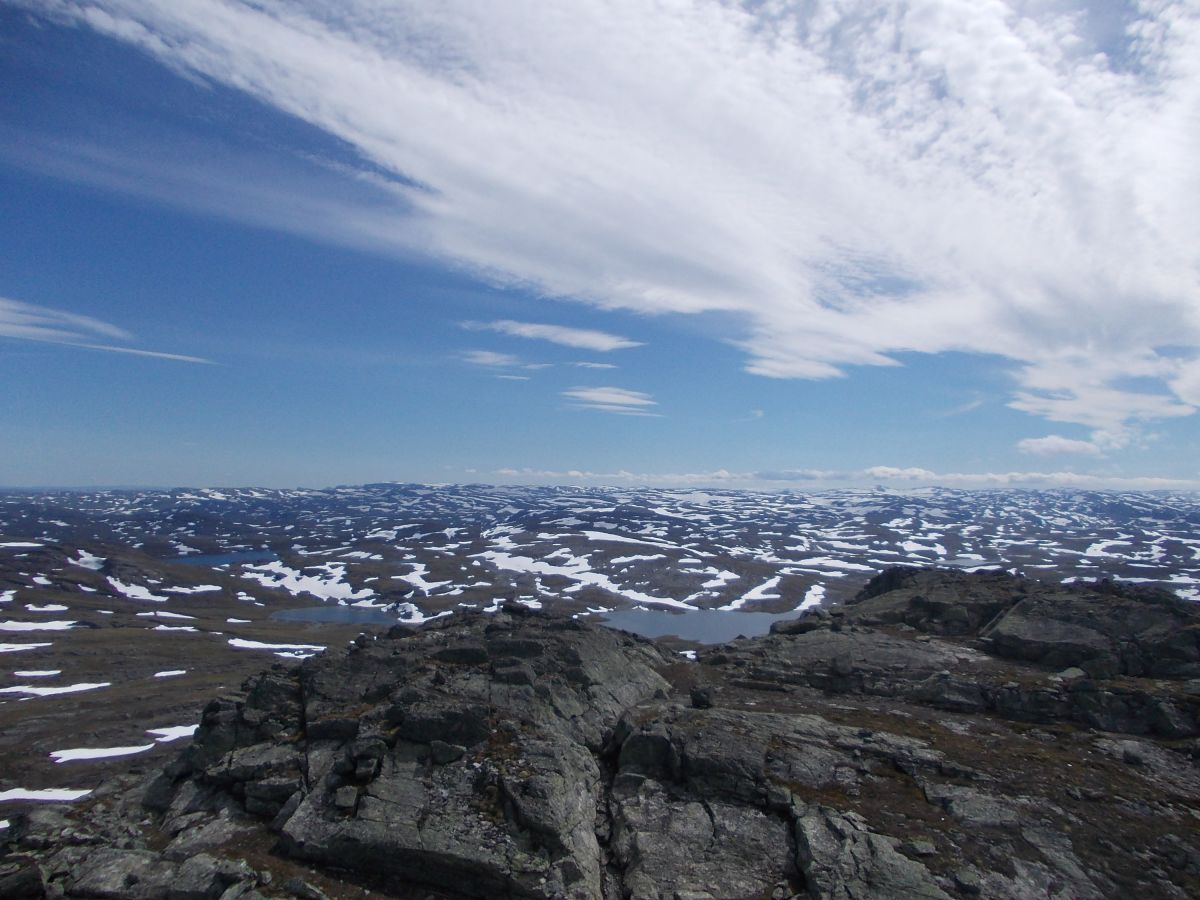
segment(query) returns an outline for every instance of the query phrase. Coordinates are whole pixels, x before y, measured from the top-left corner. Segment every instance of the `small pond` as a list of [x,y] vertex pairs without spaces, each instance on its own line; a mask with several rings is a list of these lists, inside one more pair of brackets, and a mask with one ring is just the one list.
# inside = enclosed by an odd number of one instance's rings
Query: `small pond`
[[[707,644],[723,643],[739,636],[751,637],[766,634],[773,622],[796,618],[797,613],[793,611],[777,614],[712,610],[699,610],[692,612],[678,612],[656,609],[624,609],[583,617],[602,624],[651,638],[671,636]],[[342,624],[393,624],[402,620],[394,613],[385,610],[331,604],[323,606],[279,610],[271,614],[271,618],[285,621]]]
[[661,609],[623,609],[602,614],[603,624],[650,638],[671,636],[706,644],[724,643],[739,636],[750,637],[766,634],[774,622],[797,618],[798,614],[794,611],[777,614],[714,610],[700,610],[680,613]]

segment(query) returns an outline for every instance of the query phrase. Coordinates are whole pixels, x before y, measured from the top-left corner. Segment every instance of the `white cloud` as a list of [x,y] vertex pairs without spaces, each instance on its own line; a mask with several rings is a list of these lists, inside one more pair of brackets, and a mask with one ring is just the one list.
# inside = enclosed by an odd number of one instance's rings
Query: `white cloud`
[[737,472],[721,469],[706,472],[686,473],[637,473],[623,469],[612,472],[597,472],[579,469],[553,470],[525,467],[518,468],[509,467],[495,470],[494,474],[510,480],[527,483],[557,482],[562,483],[597,484],[670,485],[713,485],[720,484],[743,486],[748,482],[759,480],[757,473]]
[[1067,487],[1094,489],[1133,490],[1163,490],[1170,489],[1195,490],[1200,487],[1200,479],[1192,479],[1094,474],[1067,471],[1037,472],[940,473],[921,468],[899,468],[888,466],[877,466],[863,470],[861,475],[878,482],[899,482],[911,485],[969,488],[1014,487],[1044,488]]
[[509,320],[499,320],[487,323],[471,322],[463,323],[464,327],[475,330],[488,330],[519,337],[544,340],[564,346],[601,352],[637,347],[644,344],[623,337],[596,330],[575,328],[549,324],[521,322]]
[[605,307],[651,313],[733,313],[750,372],[773,377],[831,378],[856,365],[894,365],[897,352],[995,354],[1012,362],[1018,384],[1010,405],[1032,415],[1119,435],[1129,424],[1190,415],[1200,399],[1194,364],[1180,365],[1176,350],[1199,348],[1200,142],[1200,10],[1192,0],[1100,5],[926,0],[741,4],[704,0],[578,0],[559,13],[533,1],[442,0],[250,3],[233,0],[20,0],[32,11],[62,15],[137,46],[178,70],[232,86],[332,134],[389,176],[377,187],[389,203],[362,203],[318,219],[334,238],[435,254],[502,282]]
[[141,356],[145,357],[209,365],[213,364],[211,360],[195,356],[158,351],[153,351],[99,344],[81,343],[74,345],[81,348]]
[[39,341],[76,343],[101,337],[107,338],[126,339],[131,337],[126,331],[101,320],[23,302],[0,297],[0,336]]
[[649,412],[647,408],[658,404],[648,393],[613,387],[577,387],[561,392],[562,395],[576,401],[584,408],[626,415],[652,416],[657,414]]
[[604,472],[577,469],[553,470],[530,467],[509,467],[496,470],[492,474],[514,483],[552,483],[602,485],[691,486],[774,489],[790,484],[810,489],[826,486],[848,487],[878,485],[904,490],[937,486],[965,489],[1012,488],[1050,489],[1069,488],[1104,490],[1200,490],[1200,479],[1142,477],[1084,474],[1067,471],[1037,472],[938,473],[924,468],[876,466],[866,469],[843,471],[800,469],[773,471],[740,471],[721,468],[703,472],[637,472],[626,469]]
[[1102,456],[1103,452],[1098,445],[1090,441],[1071,439],[1056,435],[1048,435],[1040,438],[1026,438],[1018,442],[1017,448],[1020,452],[1031,455],[1046,456],[1067,454],[1097,457]]
[[911,481],[928,481],[937,479],[937,475],[930,470],[918,467],[909,467],[901,468],[889,466],[874,466],[864,470],[864,474],[869,478],[890,481],[896,480]]
[[1185,403],[1200,406],[1200,360],[1192,360],[1180,364],[1171,382],[1172,391]]
[[598,370],[609,370],[619,368],[616,365],[607,363],[600,363],[585,361],[578,361],[571,364],[577,367]]
[[11,299],[0,297],[0,338],[12,338],[64,345],[85,349],[134,355],[201,364],[211,364],[210,360],[188,355],[139,349],[95,342],[96,338],[125,340],[133,337],[127,331],[102,320]]
[[514,367],[521,364],[521,360],[514,355],[486,350],[471,350],[464,352],[463,357],[467,362],[477,365],[491,367]]

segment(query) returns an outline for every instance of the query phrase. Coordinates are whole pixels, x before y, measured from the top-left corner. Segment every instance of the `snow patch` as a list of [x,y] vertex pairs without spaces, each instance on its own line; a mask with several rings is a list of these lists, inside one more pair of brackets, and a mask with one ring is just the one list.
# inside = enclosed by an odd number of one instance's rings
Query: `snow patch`
[[79,559],[68,559],[67,562],[72,565],[94,571],[99,571],[105,565],[106,559],[92,554],[85,550],[80,549],[77,551]]
[[238,638],[232,638],[227,641],[231,646],[240,649],[267,650],[288,658],[305,658],[318,652],[322,652],[327,648],[323,645],[289,644],[284,643],[276,644]]
[[721,611],[732,611],[740,609],[748,602],[771,599],[779,599],[780,594],[774,592],[781,580],[781,576],[774,576],[762,584],[752,589],[741,597],[724,606],[717,608]]
[[165,596],[153,594],[146,586],[126,584],[110,575],[106,580],[116,591],[129,599],[144,601],[165,602],[170,599]]
[[199,725],[172,726],[152,729],[147,729],[147,733],[156,736],[155,740],[159,743],[165,743],[193,736]]
[[85,789],[81,790],[57,788],[51,789],[34,789],[14,788],[0,792],[0,802],[23,801],[56,802],[67,802],[77,800],[90,794],[92,789]]
[[280,560],[259,565],[244,567],[243,577],[254,580],[269,588],[281,588],[294,595],[308,593],[322,600],[356,600],[375,596],[375,592],[367,587],[356,591],[344,581],[345,563],[328,563],[321,565],[306,567],[305,571],[317,571],[323,573],[313,575],[285,566]]
[[810,587],[801,603],[796,609],[797,612],[802,612],[819,605],[824,601],[826,589],[824,585],[819,584],[815,584]]
[[154,743],[144,745],[102,748],[78,748],[54,751],[49,754],[55,763],[61,763],[80,760],[91,760],[126,756],[138,754],[153,749]]
[[101,683],[78,683],[71,685],[56,687],[41,687],[30,685],[22,685],[0,688],[0,693],[21,693],[40,697],[89,691],[110,686],[111,682]]
[[9,652],[15,652],[53,646],[48,642],[42,643],[0,643],[0,653]]
[[29,622],[9,620],[0,622],[0,631],[22,632],[29,631],[54,630],[68,630],[77,624],[74,620],[67,621],[59,620],[40,622]]

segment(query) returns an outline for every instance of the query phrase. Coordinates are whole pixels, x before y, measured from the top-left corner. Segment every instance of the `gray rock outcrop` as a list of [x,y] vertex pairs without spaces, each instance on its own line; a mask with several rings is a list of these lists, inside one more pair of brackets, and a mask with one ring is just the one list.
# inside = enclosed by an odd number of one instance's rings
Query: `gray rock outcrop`
[[244,692],[210,701],[192,745],[135,792],[130,781],[108,784],[85,809],[18,816],[0,880],[22,895],[120,898],[351,897],[366,891],[395,897],[742,898],[1184,897],[1200,891],[1200,783],[1194,650],[1196,611],[1154,595],[1111,588],[1049,589],[1005,576],[897,570],[875,579],[853,604],[788,623],[769,636],[701,650],[695,663],[635,636],[515,607],[372,635],[293,668],[277,666],[246,683]]

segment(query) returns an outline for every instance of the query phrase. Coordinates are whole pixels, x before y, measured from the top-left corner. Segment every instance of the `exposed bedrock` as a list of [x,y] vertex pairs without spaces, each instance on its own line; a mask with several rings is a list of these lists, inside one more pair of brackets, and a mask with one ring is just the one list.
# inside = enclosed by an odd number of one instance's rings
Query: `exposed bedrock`
[[148,782],[114,781],[73,811],[41,809],[15,819],[0,881],[33,896],[126,897],[361,896],[363,889],[399,897],[719,898],[1186,897],[1200,892],[1200,775],[1197,771],[1197,610],[1163,595],[1112,587],[1046,587],[1004,576],[892,569],[872,581],[854,603],[788,623],[772,635],[702,650],[696,663],[632,635],[516,607],[372,635],[295,667],[277,666],[247,682],[242,693],[209,702],[193,744]]

